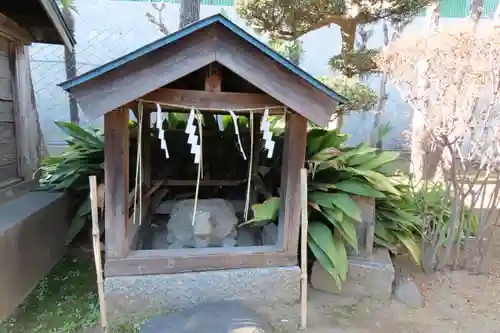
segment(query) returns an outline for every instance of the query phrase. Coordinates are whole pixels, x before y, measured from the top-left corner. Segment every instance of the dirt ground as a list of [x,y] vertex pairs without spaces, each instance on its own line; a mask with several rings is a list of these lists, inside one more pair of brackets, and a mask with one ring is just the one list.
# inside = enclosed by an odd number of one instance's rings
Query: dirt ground
[[[470,275],[465,271],[448,272],[427,276],[408,266],[406,272],[410,270],[425,299],[425,307],[412,310],[395,300],[384,302],[365,299],[342,298],[309,288],[308,333],[453,333],[457,332],[478,333],[491,333],[500,332],[500,233],[497,232],[497,239],[492,250],[492,257],[489,274],[483,275]],[[50,276],[41,282],[31,297],[27,301],[25,311],[0,326],[0,333],[64,333],[73,332],[96,333],[101,331],[96,327],[99,319],[97,296],[95,289],[95,275],[92,260],[79,260],[69,258],[61,262]],[[266,310],[275,318],[298,318],[299,306],[287,307],[282,305],[278,309]],[[137,333],[140,321],[131,317],[129,321],[110,331],[110,333]],[[296,332],[295,327],[291,321],[283,324],[286,333]]]
[[471,275],[463,271],[446,272],[430,276],[413,272],[414,280],[418,284],[425,299],[425,307],[418,309],[409,309],[401,303],[395,300],[383,302],[366,299],[362,300],[355,304],[356,300],[352,299],[340,298],[310,289],[310,295],[308,332],[315,333],[388,333],[446,333],[456,332],[479,333],[500,332],[500,237],[495,238],[499,238],[492,250],[491,268],[487,275]]

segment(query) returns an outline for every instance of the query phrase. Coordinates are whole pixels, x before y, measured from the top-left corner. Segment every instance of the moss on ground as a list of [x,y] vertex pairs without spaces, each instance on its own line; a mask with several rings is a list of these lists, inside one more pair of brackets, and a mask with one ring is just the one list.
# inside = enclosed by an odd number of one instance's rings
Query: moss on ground
[[[0,326],[0,333],[101,333],[99,324],[100,314],[98,299],[95,268],[92,254],[87,254],[75,249],[67,254],[54,268],[48,276],[39,282],[31,294],[22,304],[17,314],[4,322]],[[138,333],[140,324],[151,315],[139,313],[128,318],[121,319],[117,318],[110,326],[109,333]]]
[[94,327],[99,321],[99,310],[96,281],[96,277],[92,256],[72,251],[56,265],[50,274],[38,283],[34,290],[21,306],[17,314],[0,325],[0,333],[68,333],[77,332],[82,329]]

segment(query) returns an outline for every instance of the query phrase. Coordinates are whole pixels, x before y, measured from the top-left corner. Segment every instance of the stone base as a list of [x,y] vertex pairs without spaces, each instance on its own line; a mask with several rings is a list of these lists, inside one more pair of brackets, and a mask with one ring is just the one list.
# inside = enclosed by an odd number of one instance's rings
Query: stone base
[[[297,266],[285,267],[242,269],[226,270],[205,272],[157,275],[106,277],[105,282],[105,294],[108,313],[113,318],[130,315],[145,315],[159,313],[165,313],[190,308],[194,306],[210,302],[237,300],[242,301],[258,312],[267,314],[271,323],[278,323],[285,318],[275,318],[271,308],[277,306],[283,307],[298,303],[300,296],[300,268]],[[294,312],[291,316],[297,316]]]
[[395,274],[394,268],[389,253],[387,249],[375,249],[371,258],[362,258],[350,257],[348,268],[348,275],[341,291],[339,291],[333,279],[323,268],[318,262],[314,263],[311,276],[311,284],[313,288],[327,292],[350,297],[370,297],[375,299],[384,300],[390,299],[392,292],[392,286]]
[[61,193],[51,193],[39,191],[28,193],[0,204],[0,295],[0,322],[15,312],[18,306],[32,290],[40,280],[46,276],[66,252],[65,242],[71,218],[70,213],[71,199]]

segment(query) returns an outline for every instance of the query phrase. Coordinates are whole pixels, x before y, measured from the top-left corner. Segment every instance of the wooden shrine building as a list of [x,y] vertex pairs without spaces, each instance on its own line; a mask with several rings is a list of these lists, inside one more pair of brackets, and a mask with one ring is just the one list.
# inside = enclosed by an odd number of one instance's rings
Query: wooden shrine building
[[[327,125],[337,105],[346,101],[342,97],[278,54],[223,16],[216,15],[201,20],[124,56],[60,85],[65,90],[74,95],[86,116],[90,118],[104,117],[105,163],[105,243],[106,249],[105,272],[106,277],[158,274],[242,268],[296,266],[300,219],[300,188],[299,173],[304,165],[308,120],[322,127]],[[145,113],[155,110],[155,103],[162,104],[162,111],[169,111],[180,105],[193,107],[203,112],[215,112],[219,110],[233,110],[238,116],[247,113],[243,110],[257,110],[262,113],[266,107],[281,106],[286,110],[286,124],[283,141],[280,194],[279,233],[277,244],[272,246],[190,248],[186,249],[138,249],[135,243],[140,226],[131,222],[129,207],[130,180],[129,175],[129,110],[136,111],[142,100]],[[156,184],[150,173],[152,166],[146,154],[149,137],[143,140],[144,166],[143,193],[148,193]],[[149,128],[150,118],[147,114],[142,121]],[[148,205],[147,198],[143,196],[144,208]]]

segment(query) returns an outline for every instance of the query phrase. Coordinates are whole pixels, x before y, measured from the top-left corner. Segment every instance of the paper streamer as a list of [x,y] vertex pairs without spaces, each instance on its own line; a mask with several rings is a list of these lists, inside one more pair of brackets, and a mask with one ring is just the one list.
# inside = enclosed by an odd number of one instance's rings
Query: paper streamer
[[268,120],[269,110],[266,108],[263,115],[260,128],[263,133],[264,145],[264,149],[268,150],[267,158],[272,158],[275,145],[275,143],[272,139],[273,134],[272,133],[270,129],[270,123]]
[[246,160],[247,159],[242,146],[241,139],[239,134],[239,130],[238,125],[237,118],[234,112],[230,110],[229,111],[229,112],[232,118],[234,124],[235,130],[235,134],[236,134],[239,147],[244,160]]
[[157,102],[156,106],[157,110],[157,119],[156,124],[157,128],[159,131],[159,139],[161,143],[161,149],[165,150],[165,155],[167,159],[169,158],[169,154],[165,138],[165,134],[163,128],[163,120],[164,122],[160,105]]
[[201,159],[201,148],[199,144],[198,143],[198,137],[196,134],[196,126],[194,126],[195,115],[195,111],[192,107],[191,110],[189,114],[185,131],[185,133],[189,135],[188,138],[188,142],[191,146],[190,153],[194,155],[194,162],[195,164],[199,164]]

